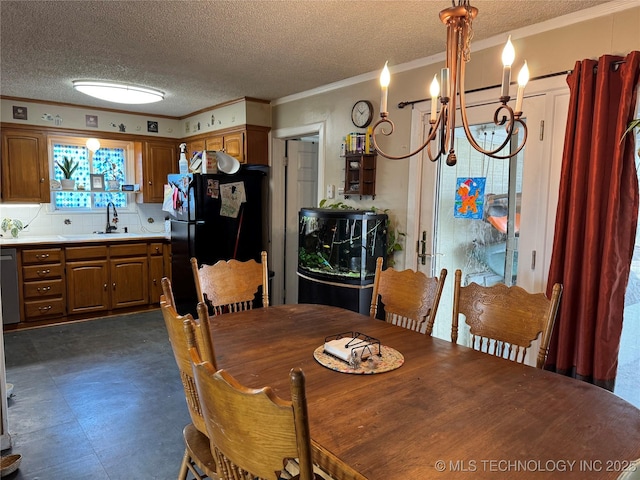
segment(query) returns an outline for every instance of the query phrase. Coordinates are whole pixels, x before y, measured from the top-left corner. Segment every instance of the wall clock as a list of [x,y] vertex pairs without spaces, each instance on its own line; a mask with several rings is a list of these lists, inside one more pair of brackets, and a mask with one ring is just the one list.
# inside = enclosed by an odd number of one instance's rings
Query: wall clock
[[362,128],[367,127],[371,123],[373,116],[373,106],[371,102],[367,100],[359,100],[353,105],[351,116],[353,124],[357,127]]

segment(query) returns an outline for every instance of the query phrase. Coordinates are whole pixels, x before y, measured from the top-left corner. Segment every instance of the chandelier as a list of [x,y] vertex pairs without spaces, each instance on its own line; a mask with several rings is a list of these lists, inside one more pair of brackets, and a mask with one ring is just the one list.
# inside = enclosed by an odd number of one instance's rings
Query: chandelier
[[[468,0],[457,0],[457,5],[452,1],[453,6],[441,11],[439,15],[440,19],[447,27],[446,55],[446,67],[441,69],[440,82],[435,74],[430,86],[431,108],[429,133],[424,143],[414,151],[404,155],[395,156],[386,153],[378,146],[376,138],[376,128],[387,123],[390,129],[381,128],[380,133],[388,137],[394,130],[394,123],[388,118],[387,103],[387,96],[390,79],[390,73],[386,62],[380,78],[381,90],[380,120],[373,126],[372,140],[378,153],[391,160],[405,159],[418,153],[425,149],[430,160],[434,162],[446,153],[446,162],[450,167],[456,164],[456,156],[454,146],[454,136],[456,125],[456,99],[459,95],[461,117],[466,137],[475,150],[485,155],[498,159],[508,159],[519,153],[525,145],[527,138],[527,126],[521,119],[524,88],[530,77],[526,61],[519,73],[516,103],[514,110],[508,105],[511,67],[515,58],[515,51],[509,37],[502,54],[503,68],[500,102],[495,112],[493,121],[496,126],[504,126],[507,134],[503,143],[494,149],[486,150],[479,145],[472,135],[467,118],[464,87],[466,62],[470,61],[470,43],[473,35],[472,22],[478,13],[478,9],[470,5]],[[513,134],[517,133],[520,127],[523,132],[522,143],[505,154],[500,153],[510,141]],[[438,100],[441,108],[438,113]]]

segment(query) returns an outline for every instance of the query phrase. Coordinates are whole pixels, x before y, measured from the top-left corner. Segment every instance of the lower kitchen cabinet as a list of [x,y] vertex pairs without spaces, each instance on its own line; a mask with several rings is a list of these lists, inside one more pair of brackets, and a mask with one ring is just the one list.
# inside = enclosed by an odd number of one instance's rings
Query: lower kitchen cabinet
[[149,247],[149,304],[155,304],[159,303],[160,297],[163,293],[161,282],[163,276],[168,276],[168,272],[165,273],[165,268],[164,245],[161,243],[152,243]]
[[105,246],[66,247],[67,293],[67,308],[69,314],[107,310],[148,304],[148,284],[147,243],[142,243]]
[[[26,326],[26,322],[35,322],[39,325],[115,313],[121,309],[128,311],[142,310],[158,305],[162,291],[161,278],[170,275],[170,245],[162,240],[121,242],[108,240],[103,243],[91,242],[83,244],[77,243],[54,245],[24,246],[18,249],[18,276],[21,308],[20,315],[22,326]],[[16,328],[22,327],[16,323]]]
[[21,281],[22,309],[22,318],[27,322],[59,317],[65,315],[65,305],[64,284],[65,280],[63,262],[63,250],[59,248],[35,248],[21,250],[21,268],[19,277]]
[[147,255],[145,250],[145,256],[132,258],[112,259],[110,263],[111,299],[111,307],[112,309],[149,304],[149,291]]
[[84,261],[67,262],[67,305],[69,314],[106,310],[109,308],[109,294],[108,285],[109,279],[108,262],[105,260],[88,260]]

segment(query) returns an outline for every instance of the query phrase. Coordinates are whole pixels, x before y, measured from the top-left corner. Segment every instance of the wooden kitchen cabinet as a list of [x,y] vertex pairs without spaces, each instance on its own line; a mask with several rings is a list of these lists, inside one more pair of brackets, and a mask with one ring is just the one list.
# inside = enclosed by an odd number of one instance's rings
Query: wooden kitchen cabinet
[[163,293],[161,282],[163,276],[168,276],[165,272],[165,266],[164,245],[161,243],[151,243],[149,246],[149,304],[156,304],[160,302],[160,297]]
[[145,141],[142,156],[142,177],[141,184],[142,196],[141,198],[143,203],[162,203],[164,196],[164,186],[167,181],[167,174],[178,172],[178,151],[176,142],[158,141]]
[[66,248],[67,307],[68,314],[84,313],[108,310],[110,305],[109,284],[109,272],[107,256],[108,247],[104,245],[96,246],[70,247]]
[[1,176],[2,180],[2,200],[6,202],[50,203],[50,183],[46,136],[36,131],[15,129],[3,129],[1,134],[2,140]]
[[35,248],[22,250],[21,255],[21,268],[20,272],[21,284],[22,307],[21,318],[28,322],[65,316],[65,298],[64,285],[65,279],[63,263],[64,259],[62,248]]
[[101,311],[149,304],[148,284],[147,243],[142,243],[129,244],[73,247],[66,248],[67,265],[67,306],[69,314]]
[[111,304],[112,309],[142,305],[146,305],[149,303],[148,282],[148,269],[147,258],[146,255],[142,257],[117,259],[110,262],[112,295]]
[[170,275],[170,244],[160,238],[147,241],[113,241],[106,238],[104,242],[78,242],[25,245],[17,248],[19,293],[20,297],[20,322],[15,324],[15,329],[38,325],[45,325],[70,320],[83,319],[116,313],[120,310],[141,311],[158,305],[162,293],[161,278]]
[[224,150],[224,152],[235,158],[241,163],[246,163],[243,146],[243,140],[244,136],[242,132],[235,133],[232,133],[205,138],[205,145],[207,150]]
[[246,125],[243,129],[217,133],[205,138],[205,146],[207,150],[223,150],[228,154],[234,157],[241,163],[268,165],[268,136],[269,128],[263,127]]
[[202,152],[205,148],[205,141],[206,140],[202,139],[186,142],[186,157],[188,161],[190,161],[195,152]]

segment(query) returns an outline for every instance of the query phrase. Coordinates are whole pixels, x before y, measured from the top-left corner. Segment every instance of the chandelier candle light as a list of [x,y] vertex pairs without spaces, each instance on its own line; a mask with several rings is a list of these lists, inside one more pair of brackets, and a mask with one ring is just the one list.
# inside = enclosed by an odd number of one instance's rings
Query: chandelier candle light
[[[493,150],[485,150],[477,143],[472,134],[467,120],[464,85],[466,64],[470,59],[470,43],[472,36],[472,22],[478,13],[478,9],[470,5],[468,0],[458,0],[457,4],[440,12],[440,18],[447,28],[446,57],[446,67],[441,69],[439,82],[436,74],[431,82],[429,90],[431,100],[430,131],[424,143],[414,151],[404,155],[396,156],[388,154],[381,150],[376,141],[376,127],[385,124],[391,126],[389,130],[381,129],[382,135],[389,136],[394,132],[394,123],[388,118],[387,103],[388,88],[390,83],[390,73],[386,62],[380,77],[381,90],[380,119],[373,127],[372,139],[377,152],[388,159],[404,159],[414,155],[425,149],[431,162],[437,161],[441,155],[447,153],[446,162],[450,167],[457,162],[454,146],[456,99],[459,95],[461,117],[466,136],[473,148],[481,153],[496,159],[508,159],[518,154],[525,145],[527,138],[527,126],[522,120],[522,104],[525,86],[529,79],[529,73],[526,60],[519,74],[517,96],[514,110],[508,105],[511,68],[515,59],[515,52],[510,35],[502,54],[503,67],[500,102],[494,114],[494,125],[504,126],[507,134],[503,143]],[[520,127],[523,132],[522,143],[507,153],[500,153],[511,140],[511,136],[518,133]],[[439,141],[436,152],[432,150],[432,143],[437,137]],[[438,99],[441,106],[438,113]]]

